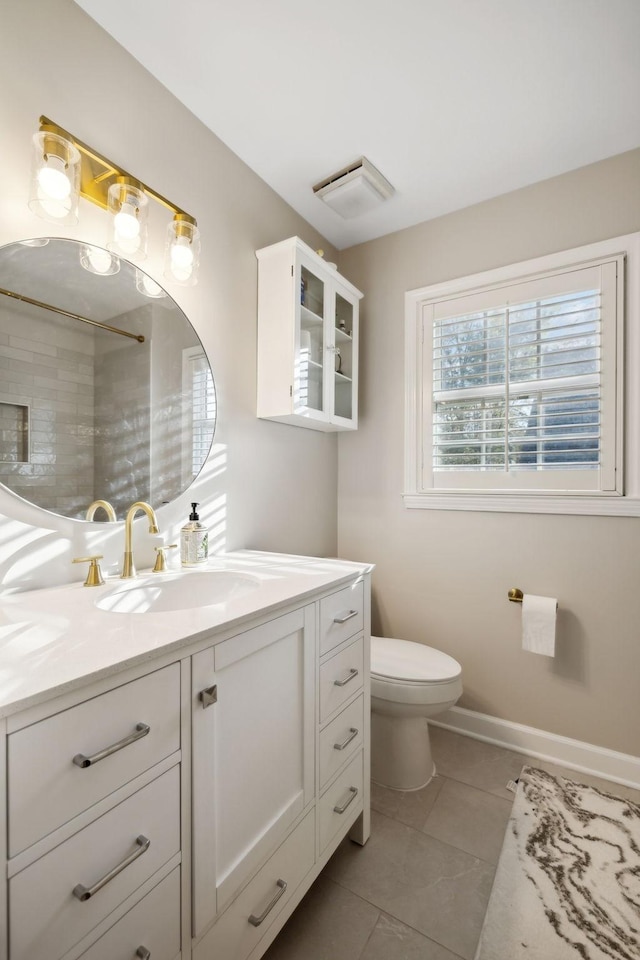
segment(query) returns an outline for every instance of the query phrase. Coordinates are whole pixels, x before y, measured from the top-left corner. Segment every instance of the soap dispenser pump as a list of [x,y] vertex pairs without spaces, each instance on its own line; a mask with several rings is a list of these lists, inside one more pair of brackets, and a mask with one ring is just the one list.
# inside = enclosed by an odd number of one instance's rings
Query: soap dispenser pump
[[197,511],[198,503],[191,502],[192,511],[189,516],[189,522],[181,528],[181,562],[183,566],[195,566],[208,562],[208,529],[199,522],[199,515]]

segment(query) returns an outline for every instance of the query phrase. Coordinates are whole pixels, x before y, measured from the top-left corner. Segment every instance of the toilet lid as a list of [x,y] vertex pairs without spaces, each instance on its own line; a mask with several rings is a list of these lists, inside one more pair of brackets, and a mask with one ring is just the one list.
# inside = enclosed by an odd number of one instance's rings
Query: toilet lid
[[371,674],[396,680],[441,682],[459,677],[461,673],[461,666],[455,659],[440,651],[420,643],[398,639],[371,636]]

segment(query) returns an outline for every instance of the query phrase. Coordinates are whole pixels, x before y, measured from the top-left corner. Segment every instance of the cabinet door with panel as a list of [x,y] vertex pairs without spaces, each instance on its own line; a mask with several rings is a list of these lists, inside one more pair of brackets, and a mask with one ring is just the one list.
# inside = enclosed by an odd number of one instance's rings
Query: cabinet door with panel
[[193,740],[193,934],[198,937],[269,857],[314,797],[315,631],[314,606],[308,606],[235,636],[192,656]]
[[259,263],[258,306],[258,416],[325,431],[357,429],[358,337],[360,292],[314,251],[296,237],[257,251]]

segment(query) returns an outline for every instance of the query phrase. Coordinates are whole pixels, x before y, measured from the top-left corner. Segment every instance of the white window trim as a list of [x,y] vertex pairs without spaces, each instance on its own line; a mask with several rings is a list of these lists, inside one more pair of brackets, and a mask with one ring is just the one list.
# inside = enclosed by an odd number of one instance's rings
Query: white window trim
[[[640,233],[634,233],[457,279],[409,291],[405,294],[405,487],[403,498],[405,507],[423,509],[616,516],[640,516]],[[479,287],[507,283],[528,276],[580,265],[591,260],[625,254],[626,259],[624,303],[624,338],[620,337],[618,361],[624,371],[624,427],[619,423],[617,443],[624,446],[624,492],[622,496],[590,492],[583,494],[512,492],[421,490],[423,421],[422,358],[421,339],[423,306],[425,301],[471,291]]]

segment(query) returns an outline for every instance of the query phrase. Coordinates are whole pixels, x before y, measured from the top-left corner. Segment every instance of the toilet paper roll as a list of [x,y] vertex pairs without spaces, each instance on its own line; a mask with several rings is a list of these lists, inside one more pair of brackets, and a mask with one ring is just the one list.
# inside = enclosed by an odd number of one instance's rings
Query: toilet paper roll
[[551,657],[555,657],[555,642],[557,607],[557,598],[529,595],[525,594],[523,598],[522,611],[522,644],[523,650]]

